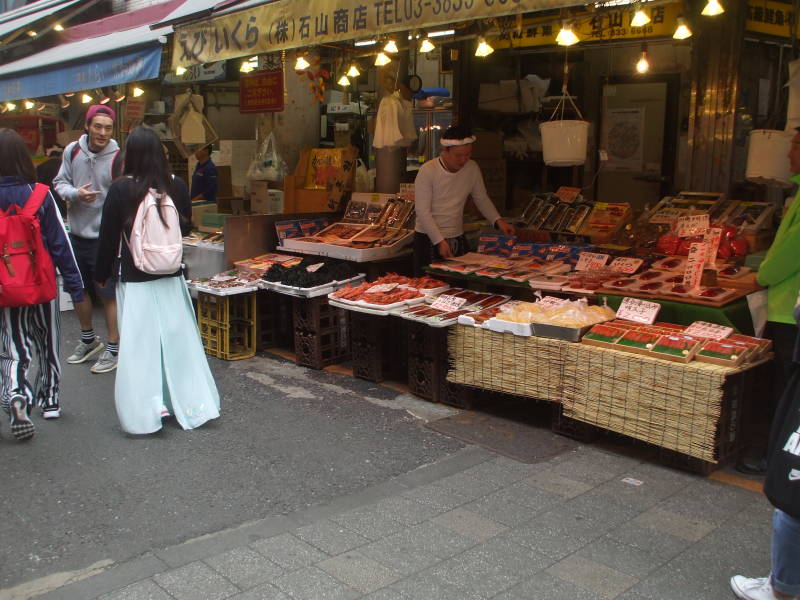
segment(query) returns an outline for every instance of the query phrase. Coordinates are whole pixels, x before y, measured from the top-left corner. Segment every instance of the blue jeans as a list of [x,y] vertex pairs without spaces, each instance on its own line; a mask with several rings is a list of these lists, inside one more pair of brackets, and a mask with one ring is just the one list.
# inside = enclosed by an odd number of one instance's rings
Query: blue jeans
[[775,508],[773,519],[771,584],[775,590],[785,595],[794,596],[800,595],[800,521]]

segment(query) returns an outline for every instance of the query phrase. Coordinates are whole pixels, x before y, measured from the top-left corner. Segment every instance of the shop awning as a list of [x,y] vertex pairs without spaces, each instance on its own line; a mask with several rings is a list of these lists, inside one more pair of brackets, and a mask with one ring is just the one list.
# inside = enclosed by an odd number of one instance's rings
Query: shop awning
[[559,8],[584,4],[578,0],[386,0],[375,3],[367,3],[362,0],[277,0],[269,3],[262,0],[255,6],[249,1],[219,12],[227,13],[183,25],[176,25],[172,68],[281,50],[342,41],[412,29],[426,29],[459,22]]
[[36,22],[71,6],[78,3],[79,0],[43,0],[21,7],[15,10],[0,14],[0,39],[19,29],[27,27]]
[[182,21],[193,20],[207,17],[219,10],[233,6],[240,6],[245,7],[248,3],[241,0],[186,0],[181,6],[157,22],[150,26],[155,28],[167,25],[172,25]]
[[63,44],[4,65],[0,66],[0,101],[50,96],[65,92],[72,92],[101,87],[121,85],[128,82],[156,78],[159,74],[162,46],[172,29],[168,27],[153,31],[146,25],[106,35]]

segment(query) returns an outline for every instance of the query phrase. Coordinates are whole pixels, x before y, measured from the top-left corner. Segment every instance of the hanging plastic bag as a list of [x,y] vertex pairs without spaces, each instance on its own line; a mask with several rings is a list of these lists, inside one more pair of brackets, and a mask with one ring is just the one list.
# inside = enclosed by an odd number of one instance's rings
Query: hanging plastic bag
[[355,172],[354,187],[354,192],[371,192],[372,190],[371,179],[369,173],[363,160],[358,159]]
[[275,139],[272,131],[263,143],[261,148],[255,158],[251,163],[248,169],[247,176],[250,179],[276,181],[281,181],[284,177],[287,168],[277,152]]

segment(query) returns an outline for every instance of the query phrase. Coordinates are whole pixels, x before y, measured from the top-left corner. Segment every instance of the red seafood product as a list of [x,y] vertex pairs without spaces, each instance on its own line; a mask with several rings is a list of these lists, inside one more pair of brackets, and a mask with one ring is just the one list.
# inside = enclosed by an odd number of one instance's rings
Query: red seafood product
[[677,269],[681,267],[684,261],[680,258],[667,258],[656,261],[652,264],[653,268],[663,269],[668,270],[672,270]]
[[373,304],[386,305],[404,301],[420,297],[423,296],[418,291],[409,289],[395,288],[394,290],[386,292],[368,293],[361,294],[361,299],[368,303]]
[[702,298],[712,299],[719,299],[731,294],[731,290],[719,287],[710,287],[700,292],[698,296]]
[[508,299],[504,296],[500,295],[492,295],[477,302],[477,305],[483,308],[488,308],[496,305]]
[[665,284],[666,283],[679,284],[683,283],[683,279],[684,279],[683,275],[677,275],[664,279]]
[[643,292],[652,293],[656,293],[664,287],[664,284],[661,282],[649,282],[638,286],[637,290]]
[[402,311],[401,315],[413,315],[429,308],[426,304],[418,304],[414,306],[408,308]]
[[667,293],[679,295],[684,295],[689,293],[689,289],[685,284],[679,283],[681,284],[676,284],[667,289]]
[[394,273],[387,273],[372,283],[373,285],[395,283],[399,285],[408,285],[412,281],[411,278]]
[[440,315],[436,317],[439,320],[444,321],[458,318],[461,315],[467,314],[472,311],[468,309],[461,309],[459,310],[453,311],[446,313]]
[[650,350],[654,353],[669,359],[679,359],[685,361],[690,360],[698,348],[700,343],[699,339],[689,336],[674,334],[662,335]]
[[637,283],[637,279],[625,278],[617,279],[612,281],[608,283],[608,287],[621,288],[629,287]]
[[426,306],[426,308],[414,314],[415,317],[425,318],[443,314],[445,311]]
[[662,277],[662,273],[655,271],[645,271],[635,277],[641,281],[650,281]]
[[483,323],[491,318],[495,316],[502,310],[498,307],[493,307],[491,308],[485,309],[479,312],[473,313],[472,312],[471,317],[475,322],[476,324]]
[[373,285],[372,283],[366,283],[366,282],[354,287],[349,284],[333,293],[332,297],[339,299],[354,300]]
[[616,345],[627,349],[644,350],[649,350],[659,338],[659,333],[652,333],[639,330],[630,330],[617,340]]
[[411,279],[408,283],[409,286],[419,289],[433,289],[441,287],[445,287],[447,284],[444,282],[435,278],[428,276],[422,276],[422,277]]

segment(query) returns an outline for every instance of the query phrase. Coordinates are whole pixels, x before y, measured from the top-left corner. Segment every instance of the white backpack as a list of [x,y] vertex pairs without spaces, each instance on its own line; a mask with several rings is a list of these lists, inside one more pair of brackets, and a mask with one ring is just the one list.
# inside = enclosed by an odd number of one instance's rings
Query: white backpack
[[139,206],[133,224],[130,236],[126,241],[130,250],[134,266],[139,270],[153,275],[167,275],[175,273],[181,267],[182,253],[182,237],[178,212],[171,198],[166,195],[162,196],[160,205],[164,219],[159,218],[159,205],[156,198],[157,192],[151,188]]

